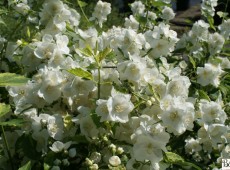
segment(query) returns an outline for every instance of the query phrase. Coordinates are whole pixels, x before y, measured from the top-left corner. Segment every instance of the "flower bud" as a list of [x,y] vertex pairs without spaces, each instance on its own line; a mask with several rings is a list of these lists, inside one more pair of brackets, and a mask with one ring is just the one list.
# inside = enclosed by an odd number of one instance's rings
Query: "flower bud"
[[117,150],[117,154],[122,154],[124,151],[125,150],[121,147],[118,147]]
[[75,148],[71,148],[68,153],[70,155],[68,156],[72,158],[76,156],[76,149]]
[[117,156],[112,156],[111,158],[110,156],[109,163],[113,166],[117,166],[121,164],[121,161],[119,157]]

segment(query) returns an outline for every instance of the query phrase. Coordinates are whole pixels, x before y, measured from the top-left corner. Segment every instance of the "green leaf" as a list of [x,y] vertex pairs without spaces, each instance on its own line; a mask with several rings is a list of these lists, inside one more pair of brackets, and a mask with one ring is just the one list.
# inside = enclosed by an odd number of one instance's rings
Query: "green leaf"
[[31,161],[28,162],[23,166],[18,169],[19,170],[31,170]]
[[10,105],[6,105],[5,103],[0,103],[0,117],[1,117],[8,113],[11,109]]
[[81,7],[85,7],[87,4],[88,3],[78,0],[77,1],[78,5]]
[[11,119],[11,120],[4,122],[0,122],[0,125],[5,126],[21,126],[26,122],[22,119]]
[[28,38],[30,38],[31,34],[30,33],[30,29],[27,25],[26,29],[26,33]]
[[196,67],[196,63],[194,59],[190,56],[189,55],[189,60],[195,70]]
[[91,80],[93,79],[93,77],[91,73],[87,71],[82,69],[83,68],[77,68],[73,69],[67,70],[68,72],[75,75],[76,76],[84,78]]
[[0,73],[0,86],[19,86],[25,84],[29,79],[23,76],[15,74],[16,73]]
[[165,2],[159,1],[151,1],[151,4],[155,7],[159,7],[168,6]]
[[81,50],[82,49],[77,49],[77,51],[78,51],[84,55],[88,57],[93,57],[94,56],[93,49],[92,51],[91,47],[87,46],[87,47]]
[[209,16],[208,15],[207,19],[211,28],[215,31],[216,31],[216,29],[214,25],[214,21],[213,17]]
[[43,166],[44,170],[49,170],[50,168],[51,167],[47,164],[45,162]]
[[165,152],[166,160],[168,163],[172,163],[173,164],[181,162],[184,162],[184,159],[180,156],[172,152]]
[[99,52],[99,54],[95,57],[98,63],[99,63],[108,55],[113,51],[109,48],[105,48],[103,51]]
[[201,90],[198,90],[200,100],[201,99],[205,99],[209,101],[211,101],[208,95],[205,91]]
[[187,168],[197,170],[202,170],[201,168],[194,164],[190,162],[186,162],[181,156],[176,154],[172,152],[165,152],[165,161],[168,163],[179,165],[184,168],[189,169]]
[[223,53],[219,54],[222,55],[230,57],[230,53]]
[[3,19],[0,17],[0,24],[5,25],[3,26],[7,26]]
[[0,8],[0,14],[7,14],[8,12],[8,10],[3,8]]

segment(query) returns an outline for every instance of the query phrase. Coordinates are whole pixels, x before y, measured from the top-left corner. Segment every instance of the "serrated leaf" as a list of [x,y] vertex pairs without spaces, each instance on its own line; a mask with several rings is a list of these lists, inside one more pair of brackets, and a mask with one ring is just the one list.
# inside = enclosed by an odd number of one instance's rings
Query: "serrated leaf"
[[165,152],[166,160],[168,163],[172,163],[172,164],[184,162],[184,159],[180,156],[172,152]]
[[99,52],[99,53],[96,57],[97,62],[99,62],[99,63],[108,55],[113,51],[109,48],[105,48],[103,51]]
[[31,161],[28,162],[23,166],[18,169],[19,170],[31,170]]
[[5,103],[0,103],[0,117],[1,117],[8,113],[11,109],[10,105],[6,105]]
[[81,7],[85,7],[87,4],[88,3],[78,0],[77,1],[78,5]]
[[0,73],[0,86],[19,86],[25,84],[29,79],[23,76],[15,74],[16,73]]
[[26,122],[22,119],[11,119],[11,120],[4,122],[0,122],[0,125],[5,126],[21,126]]
[[205,91],[201,90],[198,90],[200,100],[201,99],[205,99],[209,101],[211,101],[208,95]]
[[86,48],[82,49],[77,49],[77,51],[78,51],[84,55],[88,57],[93,57],[94,56],[93,51],[91,48],[92,47],[87,46]]
[[74,75],[79,77],[84,78],[91,80],[93,79],[93,77],[91,73],[87,71],[82,69],[83,68],[74,68],[76,69],[67,70],[69,73],[74,74]]

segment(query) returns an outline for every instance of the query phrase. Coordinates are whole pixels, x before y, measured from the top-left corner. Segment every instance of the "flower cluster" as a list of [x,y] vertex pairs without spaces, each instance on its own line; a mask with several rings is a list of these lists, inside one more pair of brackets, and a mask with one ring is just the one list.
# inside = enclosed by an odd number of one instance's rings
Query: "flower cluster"
[[[6,87],[10,97],[9,101],[14,109],[5,119],[16,117],[25,123],[16,129],[6,131],[0,140],[0,163],[3,169],[9,169],[13,157],[17,162],[17,168],[22,166],[29,161],[29,166],[36,169],[43,168],[52,170],[77,168],[94,170],[99,169],[152,169],[195,168],[219,168],[221,158],[230,158],[229,146],[230,136],[229,119],[230,63],[228,58],[230,52],[226,47],[229,43],[230,33],[228,27],[230,19],[223,19],[222,24],[213,29],[210,23],[204,19],[196,21],[191,29],[181,37],[170,27],[169,22],[175,15],[168,0],[154,0],[152,4],[136,1],[130,5],[133,14],[125,18],[124,26],[115,26],[103,31],[103,25],[111,11],[111,5],[106,2],[98,1],[89,20],[86,28],[81,27],[81,18],[86,17],[83,10],[82,1],[78,1],[85,17],[81,17],[79,12],[60,0],[46,0],[39,5],[34,1],[27,0],[9,4],[23,15],[31,15],[30,10],[38,10],[36,20],[27,21],[36,25],[37,31],[29,40],[22,39],[14,42],[1,38],[0,45],[6,43],[5,48],[0,46],[0,50],[5,51],[6,62],[0,63],[7,72],[13,64],[21,69],[21,73],[31,78],[27,83],[21,86],[10,86]],[[208,0],[203,0],[202,9],[212,17],[217,2]],[[8,148],[3,148],[3,138],[11,139]],[[93,27],[94,21],[100,27]],[[157,13],[151,6],[155,4]],[[10,158],[6,152],[10,152]]]

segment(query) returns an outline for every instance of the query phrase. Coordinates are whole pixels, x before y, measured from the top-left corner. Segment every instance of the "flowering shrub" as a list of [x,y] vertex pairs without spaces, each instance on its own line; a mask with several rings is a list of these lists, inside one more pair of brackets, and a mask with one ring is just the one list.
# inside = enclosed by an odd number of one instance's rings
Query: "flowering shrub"
[[[29,0],[8,0],[6,6],[1,8],[2,17],[0,21],[2,32],[0,40],[0,68],[2,72],[13,72],[26,76],[29,80],[21,78],[9,80],[9,75],[0,74],[0,85],[7,87],[2,89],[0,111],[1,124],[0,157],[0,169],[43,169],[47,170],[70,169],[119,169],[136,170],[151,169],[155,170],[172,169],[220,169],[222,158],[230,158],[230,131],[229,127],[230,99],[230,52],[229,48],[230,40],[230,20],[227,13],[218,11],[223,20],[222,24],[215,26],[212,18],[216,12],[215,7],[218,2],[211,0],[203,0],[201,7],[204,18],[194,23],[190,31],[180,37],[170,28],[169,21],[176,16],[170,6],[170,0],[136,1],[130,5],[133,14],[126,17],[123,25],[103,28],[111,11],[111,4],[99,0],[96,4],[91,16],[86,16],[87,4],[78,0],[77,4],[70,1],[52,0],[37,1]],[[11,25],[14,29],[7,29],[8,21]]]

